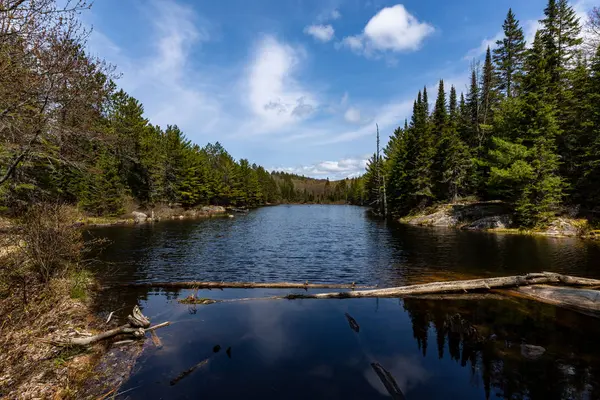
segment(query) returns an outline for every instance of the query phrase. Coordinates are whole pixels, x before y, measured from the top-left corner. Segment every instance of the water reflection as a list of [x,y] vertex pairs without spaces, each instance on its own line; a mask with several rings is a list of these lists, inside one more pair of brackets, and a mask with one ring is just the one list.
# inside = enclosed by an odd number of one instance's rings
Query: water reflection
[[[194,221],[171,221],[153,225],[92,230],[93,235],[109,237],[113,243],[101,256],[98,273],[103,285],[110,287],[96,298],[99,313],[115,312],[115,319],[124,319],[136,303],[156,322],[170,320],[172,325],[158,331],[163,346],[146,352],[125,388],[130,398],[216,398],[307,399],[387,399],[395,389],[408,399],[489,398],[518,399],[600,399],[600,348],[596,343],[600,330],[599,321],[567,311],[524,301],[448,301],[387,299],[260,301],[193,306],[179,305],[175,299],[187,297],[191,291],[119,288],[118,283],[177,280],[353,282],[389,286],[460,275],[492,276],[546,270],[599,278],[600,244],[568,239],[474,233],[447,229],[423,229],[369,219],[361,207],[296,206],[263,208],[235,218]],[[217,290],[200,292],[197,296],[217,299],[265,296],[289,293],[275,290]]]
[[[409,299],[404,300],[386,299],[253,301],[246,303],[221,303],[198,307],[196,314],[190,314],[187,307],[173,300],[173,294],[151,292],[141,303],[145,314],[152,316],[154,321],[171,320],[173,324],[159,332],[164,347],[147,352],[124,390],[133,388],[130,398],[194,398],[199,393],[208,398],[229,398],[248,397],[266,399],[344,399],[391,398],[390,387],[395,386],[408,399],[478,398],[483,399],[591,399],[599,397],[600,351],[595,341],[600,331],[600,321],[568,311],[525,301],[441,301]],[[218,298],[248,297],[248,290],[226,290],[222,291],[204,291],[200,296]],[[390,374],[392,384],[385,385],[374,364]],[[254,291],[250,294],[264,296],[282,293],[276,290]],[[541,354],[531,353],[538,347],[544,350]],[[189,291],[181,291],[179,298],[189,295]]]

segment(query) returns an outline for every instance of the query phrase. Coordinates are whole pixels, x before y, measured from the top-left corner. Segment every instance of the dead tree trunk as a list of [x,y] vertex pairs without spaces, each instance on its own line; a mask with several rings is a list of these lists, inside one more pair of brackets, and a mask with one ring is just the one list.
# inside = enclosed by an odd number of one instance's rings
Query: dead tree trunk
[[317,299],[340,298],[383,297],[400,297],[408,295],[437,294],[435,293],[467,293],[470,291],[495,289],[524,286],[539,284],[561,284],[569,286],[600,286],[600,280],[581,278],[546,272],[541,273],[531,273],[527,275],[457,281],[439,282],[383,289],[364,290],[345,292],[310,294],[289,295],[288,298],[313,298]]

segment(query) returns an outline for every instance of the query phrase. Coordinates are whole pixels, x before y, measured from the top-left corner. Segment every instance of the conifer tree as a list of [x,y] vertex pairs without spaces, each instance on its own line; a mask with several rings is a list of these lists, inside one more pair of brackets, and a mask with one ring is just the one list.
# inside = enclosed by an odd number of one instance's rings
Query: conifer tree
[[440,142],[438,150],[441,154],[440,177],[440,181],[443,185],[443,198],[454,202],[458,199],[459,195],[465,191],[467,186],[468,176],[472,164],[469,151],[466,145],[461,138],[458,128],[460,117],[457,101],[457,95],[454,86],[452,86],[450,92],[449,115]]
[[597,51],[591,62],[591,75],[589,80],[587,101],[584,102],[590,106],[587,110],[589,114],[589,120],[581,140],[581,150],[580,157],[581,173],[579,177],[578,187],[579,191],[579,200],[585,205],[590,208],[598,207],[600,200],[600,158],[600,46]]
[[466,106],[468,110],[469,120],[469,129],[467,141],[468,145],[473,148],[477,148],[480,146],[479,135],[480,105],[480,89],[478,75],[478,67],[474,63],[471,68],[471,79],[469,89],[466,100]]
[[525,55],[526,47],[523,30],[519,25],[519,22],[510,8],[503,25],[504,38],[496,42],[497,46],[493,53],[493,59],[495,63],[497,75],[497,89],[508,97],[513,97],[518,91],[519,82],[522,74],[522,67]]
[[481,97],[480,101],[481,107],[480,123],[484,125],[489,125],[493,118],[493,108],[496,104],[497,97],[495,89],[496,85],[495,80],[495,73],[494,66],[492,62],[490,47],[488,45],[484,65],[482,70],[481,89]]
[[565,78],[565,74],[574,64],[576,56],[578,52],[578,47],[582,42],[580,35],[581,31],[581,27],[578,19],[573,7],[568,4],[568,0],[549,0],[544,12],[545,17],[540,21],[543,27],[541,31],[545,56],[547,60],[547,67],[550,75],[551,89],[558,92],[562,90],[561,84]]
[[500,184],[509,189],[510,199],[514,201],[520,226],[546,225],[555,214],[562,199],[563,182],[558,173],[559,161],[556,151],[555,140],[560,131],[556,119],[556,109],[548,90],[552,79],[544,52],[541,34],[538,32],[525,64],[525,74],[523,82],[523,97],[520,101],[520,109],[513,117],[518,119],[516,124],[521,130],[512,138],[494,138],[495,149],[489,153],[494,163],[491,170],[490,182],[492,186]]

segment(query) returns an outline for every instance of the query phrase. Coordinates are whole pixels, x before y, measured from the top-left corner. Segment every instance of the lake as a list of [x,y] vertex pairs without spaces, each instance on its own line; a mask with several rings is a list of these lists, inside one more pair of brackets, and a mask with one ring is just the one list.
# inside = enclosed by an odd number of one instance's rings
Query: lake
[[[115,227],[91,230],[93,236],[109,238],[113,243],[101,254],[97,271],[103,285],[108,287],[98,299],[98,313],[114,312],[123,319],[136,303],[153,322],[172,321],[172,325],[158,331],[163,347],[147,346],[131,377],[121,390],[129,390],[123,397],[138,399],[156,398],[365,399],[393,398],[420,399],[472,398],[600,399],[600,347],[596,345],[600,329],[599,320],[561,309],[524,300],[425,300],[421,299],[259,300],[191,306],[177,303],[193,291],[115,287],[122,283],[162,281],[227,281],[343,283],[390,286],[461,277],[499,276],[544,270],[600,278],[600,245],[590,241],[412,227],[371,218],[364,208],[350,206],[284,205],[263,208],[231,218],[168,221],[150,225]],[[300,290],[228,289],[199,291],[196,296],[217,299],[261,298]]]

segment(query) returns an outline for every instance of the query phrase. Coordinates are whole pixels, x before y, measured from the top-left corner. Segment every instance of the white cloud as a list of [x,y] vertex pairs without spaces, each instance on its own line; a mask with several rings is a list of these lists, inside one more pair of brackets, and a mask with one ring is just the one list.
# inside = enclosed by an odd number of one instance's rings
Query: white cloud
[[354,107],[349,107],[351,108],[348,108],[344,115],[345,120],[351,123],[357,124],[361,122],[361,116],[360,111],[358,108]]
[[[207,22],[198,23],[199,18],[191,8],[169,1],[159,0],[151,0],[145,10],[152,29],[150,36],[152,45],[151,52],[140,58],[133,58],[105,35],[97,29],[92,32],[88,45],[92,53],[104,56],[112,63],[116,64],[123,77],[117,83],[131,94],[142,101],[150,121],[164,127],[168,124],[178,124],[184,131],[209,132],[218,122],[221,115],[221,106],[210,93],[214,90],[208,83],[202,83],[196,79],[201,72],[197,67],[189,65],[189,56],[192,48],[210,40],[208,29],[201,29],[197,26],[210,26]],[[205,122],[198,128],[197,120]],[[153,18],[156,15],[161,15],[160,19]]]
[[334,9],[332,10],[323,12],[318,15],[316,19],[319,23],[324,23],[329,21],[336,20],[340,19],[342,15],[341,14],[338,9]]
[[[312,115],[318,105],[314,96],[294,79],[294,73],[298,70],[300,62],[305,56],[304,51],[281,42],[271,36],[265,36],[259,43],[255,50],[253,58],[248,69],[247,82],[247,103],[255,119],[251,123],[253,128],[249,131],[268,133],[284,126],[296,123],[306,119]],[[242,131],[249,132],[244,129]]]
[[287,167],[271,168],[270,170],[285,172],[317,178],[343,179],[346,178],[356,177],[364,174],[368,159],[367,154],[366,156],[351,158],[346,158],[335,161],[323,161],[308,165],[302,165],[294,167]]
[[343,108],[344,107],[347,105],[349,99],[349,95],[348,92],[344,92],[344,94],[341,99],[340,104]]
[[471,60],[480,56],[486,53],[488,47],[493,50],[496,46],[496,42],[503,39],[504,35],[502,31],[499,31],[494,37],[490,38],[483,39],[480,45],[470,50],[466,54],[463,59],[466,60]]
[[421,46],[425,38],[432,34],[435,30],[430,24],[418,21],[416,17],[409,13],[401,3],[394,6],[384,8],[369,20],[361,34],[347,37],[342,40],[341,45],[349,47],[352,51],[369,56],[379,52],[401,52],[418,50]]
[[334,28],[330,25],[311,25],[304,28],[304,33],[310,35],[315,39],[322,42],[327,42],[333,39],[334,35]]
[[407,117],[411,114],[414,101],[414,99],[391,102],[380,107],[380,111],[372,118],[370,118],[368,123],[363,123],[361,127],[357,129],[336,134],[314,144],[317,145],[322,145],[345,142],[351,141],[362,137],[371,135],[375,138],[376,129],[375,124],[379,125],[380,132],[385,136],[384,132],[391,133],[394,129],[402,124]]

